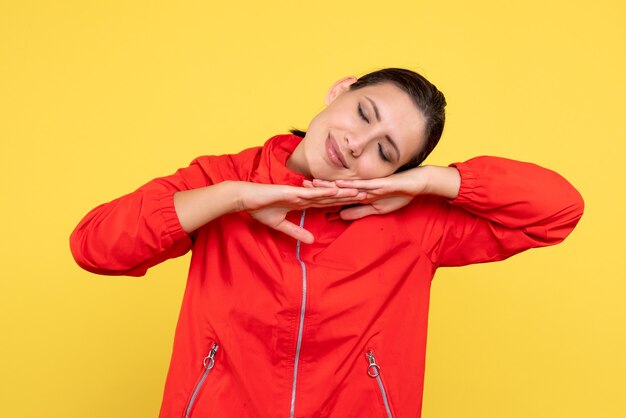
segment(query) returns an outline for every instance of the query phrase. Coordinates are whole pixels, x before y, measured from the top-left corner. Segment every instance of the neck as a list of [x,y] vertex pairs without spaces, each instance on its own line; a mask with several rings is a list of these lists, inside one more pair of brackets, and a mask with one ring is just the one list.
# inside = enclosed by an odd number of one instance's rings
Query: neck
[[293,152],[289,157],[286,162],[286,167],[290,170],[308,177],[311,177],[311,173],[309,172],[308,165],[306,161],[304,149],[305,139],[303,139],[298,145]]

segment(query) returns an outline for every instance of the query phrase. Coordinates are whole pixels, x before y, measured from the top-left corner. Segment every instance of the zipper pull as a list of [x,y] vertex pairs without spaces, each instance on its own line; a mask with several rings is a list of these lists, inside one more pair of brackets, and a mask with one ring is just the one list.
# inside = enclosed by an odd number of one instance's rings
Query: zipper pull
[[212,369],[214,366],[214,359],[215,355],[218,350],[219,347],[217,343],[213,343],[213,344],[209,353],[203,360],[203,366],[208,370]]
[[369,364],[367,369],[367,373],[370,377],[375,378],[379,376],[380,374],[380,368],[377,364],[375,360],[374,354],[372,350],[370,350],[366,355]]

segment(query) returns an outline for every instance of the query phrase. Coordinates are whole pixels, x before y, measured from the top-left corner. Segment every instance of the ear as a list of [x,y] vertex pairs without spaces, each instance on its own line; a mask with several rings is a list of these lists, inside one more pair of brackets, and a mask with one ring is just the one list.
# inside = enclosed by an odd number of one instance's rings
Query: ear
[[348,90],[353,83],[357,81],[357,78],[353,76],[349,76],[341,79],[335,82],[330,88],[325,97],[324,102],[327,106],[338,97],[342,93]]

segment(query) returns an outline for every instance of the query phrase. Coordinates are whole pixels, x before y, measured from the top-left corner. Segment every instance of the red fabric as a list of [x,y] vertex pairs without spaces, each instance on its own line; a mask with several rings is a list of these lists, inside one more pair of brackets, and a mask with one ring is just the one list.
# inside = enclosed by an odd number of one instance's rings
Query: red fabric
[[[419,417],[421,412],[430,285],[436,268],[500,260],[527,249],[560,243],[571,232],[584,212],[581,195],[559,174],[533,164],[495,157],[485,156],[454,164],[462,176],[458,198],[451,200],[435,196],[418,196],[406,207],[387,215],[367,217],[353,222],[340,220],[335,209],[307,209],[303,224],[317,238],[313,245],[302,244],[300,255],[306,270],[306,303],[296,381],[295,417],[388,417],[378,381],[368,375],[367,351],[374,351],[390,409],[395,417]],[[284,163],[301,139],[289,134],[272,137],[265,145],[233,155],[199,157],[174,174],[152,180],[135,191],[89,211],[70,236],[71,250],[79,266],[97,274],[142,276],[153,265],[192,250],[191,264],[177,329],[159,418],[182,417],[204,370],[202,363],[214,342],[219,344],[214,365],[195,397],[190,417],[290,417],[294,370],[303,292],[303,270],[296,257],[296,241],[259,223],[243,212],[222,216],[189,235],[181,228],[173,204],[173,193],[229,180],[300,185],[304,177],[287,169]],[[289,219],[299,224],[301,212],[289,212]]]

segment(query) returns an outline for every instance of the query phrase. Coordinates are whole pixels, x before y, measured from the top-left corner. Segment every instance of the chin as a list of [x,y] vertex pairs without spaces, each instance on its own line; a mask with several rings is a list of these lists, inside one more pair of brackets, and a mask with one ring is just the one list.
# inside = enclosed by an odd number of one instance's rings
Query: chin
[[312,178],[315,179],[331,181],[335,180],[335,178],[330,174],[322,171],[320,172],[312,172]]

